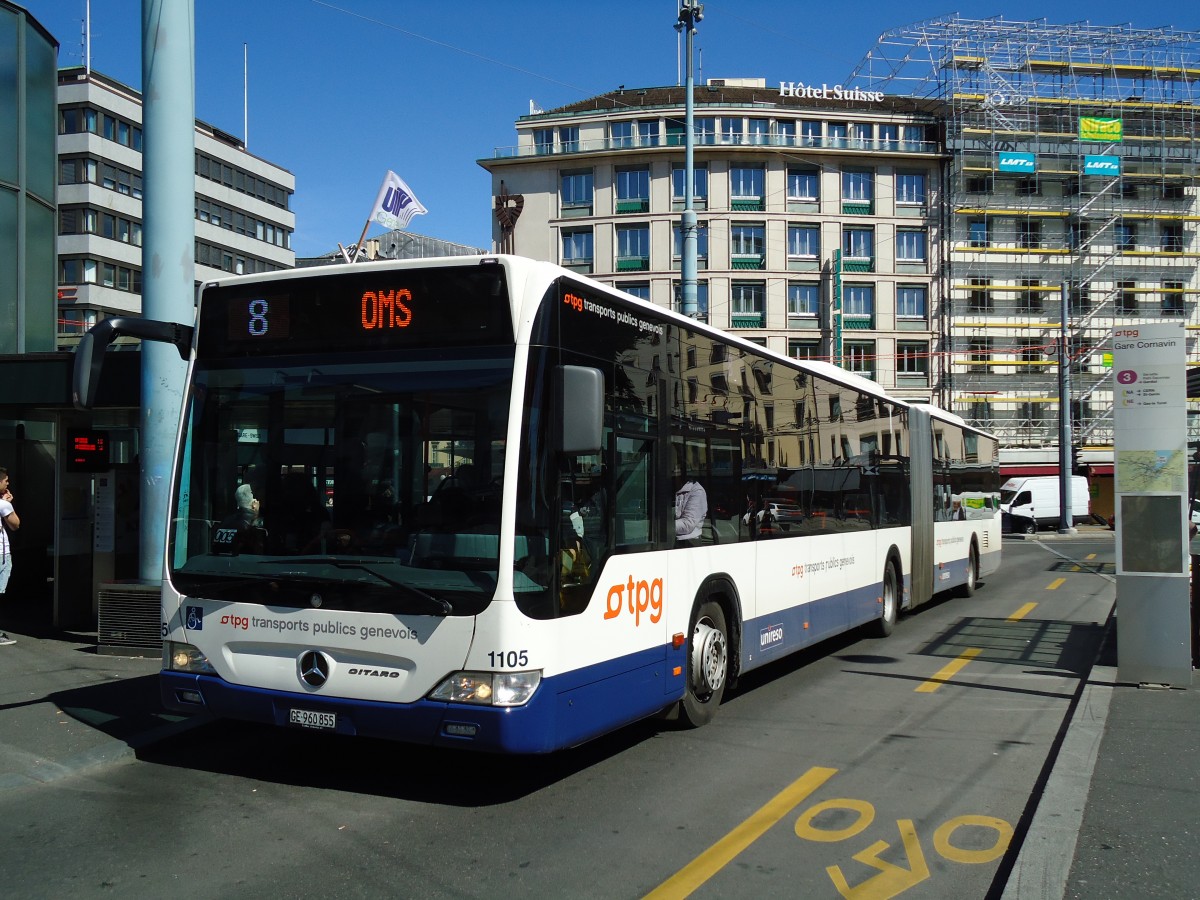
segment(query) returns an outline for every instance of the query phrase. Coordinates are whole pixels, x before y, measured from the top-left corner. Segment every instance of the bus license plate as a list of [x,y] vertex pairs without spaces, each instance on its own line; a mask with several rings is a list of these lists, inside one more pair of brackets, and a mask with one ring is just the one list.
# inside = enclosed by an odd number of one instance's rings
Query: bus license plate
[[311,711],[302,709],[292,708],[290,712],[289,720],[291,724],[314,729],[334,729],[336,725],[336,714],[332,713]]

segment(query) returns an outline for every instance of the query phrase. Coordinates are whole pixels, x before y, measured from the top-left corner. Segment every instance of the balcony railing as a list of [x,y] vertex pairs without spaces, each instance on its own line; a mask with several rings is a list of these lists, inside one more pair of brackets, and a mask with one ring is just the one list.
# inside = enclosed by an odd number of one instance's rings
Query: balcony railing
[[[879,152],[913,154],[932,154],[940,152],[939,143],[930,141],[906,141],[872,140],[855,141],[851,147],[847,138],[838,138],[780,135],[754,135],[728,136],[703,134],[696,137],[694,146],[780,147],[838,150],[850,152]],[[685,143],[683,134],[668,134],[652,138],[604,138],[549,144],[532,144],[494,148],[493,159],[502,159],[599,153],[612,151],[635,152],[650,148],[669,147],[682,147]]]

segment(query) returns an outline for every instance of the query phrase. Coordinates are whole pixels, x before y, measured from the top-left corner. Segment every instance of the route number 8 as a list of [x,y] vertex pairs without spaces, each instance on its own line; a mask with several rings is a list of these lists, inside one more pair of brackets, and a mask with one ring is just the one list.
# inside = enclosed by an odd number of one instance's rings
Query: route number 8
[[250,301],[248,308],[249,318],[248,331],[251,336],[263,336],[267,334],[269,326],[267,315],[269,308],[269,302],[261,297]]

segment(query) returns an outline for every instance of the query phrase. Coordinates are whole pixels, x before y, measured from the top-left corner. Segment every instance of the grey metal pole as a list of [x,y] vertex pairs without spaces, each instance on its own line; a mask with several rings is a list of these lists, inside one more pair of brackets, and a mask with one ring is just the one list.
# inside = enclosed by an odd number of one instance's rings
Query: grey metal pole
[[1059,397],[1059,438],[1060,442],[1059,459],[1059,488],[1060,510],[1058,533],[1063,534],[1074,533],[1072,510],[1071,456],[1072,440],[1072,427],[1070,409],[1071,390],[1070,385],[1069,288],[1067,282],[1062,282],[1060,288]]
[[682,241],[681,278],[681,313],[693,318],[698,317],[697,264],[698,251],[697,218],[694,208],[694,85],[692,56],[695,25],[702,17],[703,6],[692,0],[684,0],[678,20],[685,33],[686,52],[685,105],[685,205],[681,220]]
[[[194,323],[195,270],[194,255],[194,157],[195,153],[194,76],[194,0],[142,0],[142,52],[144,167],[143,315],[148,318],[185,324]],[[142,580],[162,582],[172,463],[187,366],[172,345],[145,340],[141,350],[141,469],[139,571]]]

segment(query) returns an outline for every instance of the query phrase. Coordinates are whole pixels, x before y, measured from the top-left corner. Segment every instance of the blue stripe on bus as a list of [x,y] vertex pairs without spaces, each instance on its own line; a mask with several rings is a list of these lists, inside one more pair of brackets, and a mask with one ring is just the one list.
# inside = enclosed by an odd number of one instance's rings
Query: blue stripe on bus
[[[160,695],[165,708],[190,713],[205,709],[216,716],[286,726],[291,708],[337,713],[337,732],[431,745],[513,753],[543,753],[579,744],[597,736],[660,711],[683,696],[686,682],[685,648],[656,647],[545,679],[528,704],[518,708],[498,708],[422,700],[404,704],[348,699],[257,688],[229,683],[215,676],[161,672]],[[747,620],[743,625],[741,671],[748,671],[881,616],[879,584],[871,584],[830,597]],[[966,559],[945,563],[950,579],[934,583],[937,590],[965,582]],[[179,699],[184,692],[197,692],[203,699],[203,707]]]

